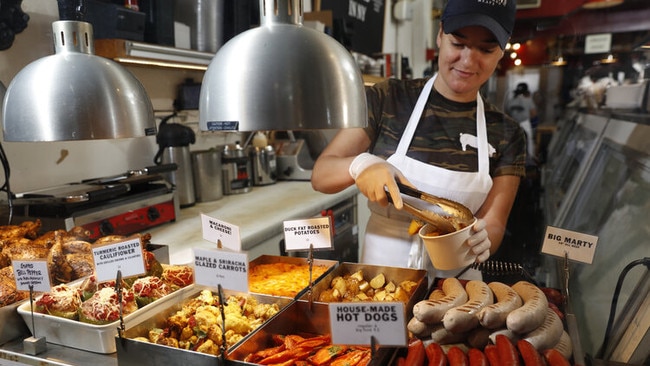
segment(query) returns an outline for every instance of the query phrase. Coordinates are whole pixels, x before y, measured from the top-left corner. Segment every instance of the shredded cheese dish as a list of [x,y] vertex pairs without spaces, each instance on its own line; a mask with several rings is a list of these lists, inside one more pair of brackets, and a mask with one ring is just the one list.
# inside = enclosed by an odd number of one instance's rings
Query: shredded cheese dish
[[[301,291],[309,286],[309,264],[295,264],[278,262],[280,263],[260,264],[249,269],[249,292],[266,294],[274,296],[294,297]],[[312,265],[312,276],[311,280],[314,281],[327,271],[328,267],[324,265]]]

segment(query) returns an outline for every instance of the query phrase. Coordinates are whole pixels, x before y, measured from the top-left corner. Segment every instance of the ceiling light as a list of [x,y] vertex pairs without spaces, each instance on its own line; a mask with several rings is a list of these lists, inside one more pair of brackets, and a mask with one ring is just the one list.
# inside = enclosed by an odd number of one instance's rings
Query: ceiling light
[[625,1],[623,0],[587,0],[582,6],[583,8],[588,9],[599,9],[611,7],[616,6],[621,4]]
[[609,54],[604,58],[599,61],[604,64],[610,64],[615,63],[617,62],[617,58],[615,58],[613,54]]
[[237,130],[241,131],[272,130],[327,129],[366,126],[367,110],[364,85],[360,70],[350,52],[330,36],[302,25],[302,0],[292,0],[292,9],[288,4],[289,0],[264,0],[260,5],[260,26],[246,31],[233,38],[221,47],[209,65],[203,79],[199,105],[199,128],[204,131]]
[[144,88],[134,76],[116,62],[94,55],[93,31],[90,23],[80,21],[63,20],[52,23],[55,54],[41,58],[27,65],[13,79],[7,88],[4,100],[3,121],[4,139],[8,141],[56,141],[124,138],[155,135],[156,129],[152,105]]
[[563,56],[559,56],[551,62],[551,65],[556,66],[563,66],[567,64],[566,58],[565,60]]

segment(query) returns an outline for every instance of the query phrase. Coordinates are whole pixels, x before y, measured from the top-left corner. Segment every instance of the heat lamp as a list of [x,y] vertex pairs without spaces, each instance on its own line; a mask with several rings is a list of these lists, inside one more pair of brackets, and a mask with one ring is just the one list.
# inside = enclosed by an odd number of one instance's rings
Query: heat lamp
[[93,27],[90,23],[84,22],[85,0],[59,0],[59,11],[61,20],[52,23],[55,54],[41,58],[25,66],[13,79],[7,88],[3,106],[3,132],[5,141],[27,142],[108,139],[150,136],[157,134],[152,104],[142,84],[128,71],[116,62],[94,55]]
[[303,26],[302,0],[261,0],[260,11],[261,25],[239,34],[221,47],[209,65],[202,83],[199,106],[199,128],[204,131],[237,131],[332,129],[366,126],[367,121],[367,108],[363,81],[360,70],[350,52],[328,34]]

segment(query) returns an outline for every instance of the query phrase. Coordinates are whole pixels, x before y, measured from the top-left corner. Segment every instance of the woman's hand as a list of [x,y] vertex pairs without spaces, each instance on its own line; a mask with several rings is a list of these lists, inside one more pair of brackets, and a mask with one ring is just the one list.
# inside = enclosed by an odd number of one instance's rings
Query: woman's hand
[[366,196],[369,201],[376,202],[385,207],[388,203],[387,190],[391,198],[393,204],[397,209],[401,209],[403,204],[399,189],[396,183],[396,179],[409,184],[398,169],[391,164],[382,159],[380,159],[365,167],[356,177],[355,182],[360,192]]
[[472,235],[467,239],[467,243],[471,248],[472,252],[477,255],[476,262],[485,262],[489,258],[490,254],[491,241],[488,236],[488,233],[486,229],[486,221],[482,219],[478,219],[471,229]]

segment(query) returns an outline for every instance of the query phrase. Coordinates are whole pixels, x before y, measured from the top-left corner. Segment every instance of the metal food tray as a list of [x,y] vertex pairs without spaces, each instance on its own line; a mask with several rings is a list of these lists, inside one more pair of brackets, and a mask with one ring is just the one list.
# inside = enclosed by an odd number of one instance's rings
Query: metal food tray
[[[405,306],[406,314],[409,319],[411,317],[414,304],[419,301],[424,299],[428,289],[428,277],[427,270],[362,264],[344,262],[327,274],[313,286],[311,297],[312,301],[317,302],[321,293],[330,288],[330,284],[333,279],[338,276],[344,276],[362,270],[365,279],[369,281],[377,275],[384,274],[387,280],[399,285],[400,282],[409,280],[418,283],[410,297],[409,301]],[[300,300],[308,301],[310,296],[308,292],[301,294]]]
[[[116,348],[114,339],[117,335],[120,324],[120,320],[104,325],[96,325],[46,314],[33,312],[33,325],[30,301],[25,301],[16,309],[34,337],[45,337],[47,342],[97,353],[105,354],[116,353]],[[192,285],[176,291],[123,317],[125,329],[136,323],[148,315],[150,310],[155,306],[176,302],[177,298],[181,296],[193,286]],[[72,284],[80,285],[81,281]],[[38,301],[39,295],[34,302]]]
[[[284,263],[299,265],[309,263],[307,258],[283,256],[262,255],[249,262],[249,269],[257,265],[263,264]],[[313,259],[313,265],[323,265],[329,267],[321,276],[312,279],[312,283],[317,284],[338,266],[339,262],[334,260]],[[295,299],[301,298],[310,289],[307,287],[296,294]]]
[[[306,301],[295,301],[266,323],[259,328],[242,342],[227,353],[228,365],[257,365],[252,363],[243,361],[247,355],[271,347],[277,346],[273,341],[274,335],[302,334],[320,335],[331,334],[329,314],[329,306],[325,303],[310,303]],[[395,348],[379,348],[373,356],[372,365],[385,365],[389,364],[388,360],[392,357],[396,350]]]
[[29,300],[21,300],[16,303],[0,307],[0,345],[4,344],[12,340],[22,337],[24,338],[30,335],[29,330],[20,315],[18,314],[17,309],[22,303]]
[[[125,330],[122,338],[116,337],[114,341],[116,345],[118,364],[122,366],[128,365],[141,366],[156,366],[165,364],[176,365],[211,366],[224,364],[222,358],[213,355],[141,341],[131,338],[146,337],[149,330],[153,328],[164,328],[167,318],[182,308],[186,301],[196,297],[205,287],[195,286],[194,291],[185,292],[181,298],[174,298],[174,302],[166,302],[162,304],[154,304],[148,309],[149,317],[144,319],[140,318],[138,322],[132,322],[130,327]],[[272,319],[293,302],[293,299],[257,294],[244,294],[227,290],[223,290],[225,299],[231,295],[240,295],[254,297],[259,303],[278,304],[280,308],[280,312],[270,319]],[[242,343],[248,337],[244,337],[238,344]]]

